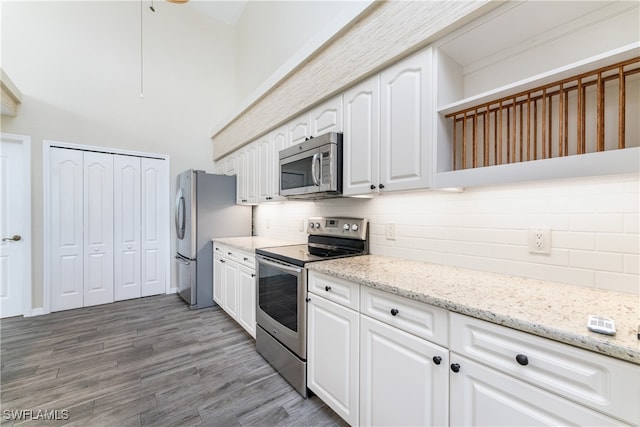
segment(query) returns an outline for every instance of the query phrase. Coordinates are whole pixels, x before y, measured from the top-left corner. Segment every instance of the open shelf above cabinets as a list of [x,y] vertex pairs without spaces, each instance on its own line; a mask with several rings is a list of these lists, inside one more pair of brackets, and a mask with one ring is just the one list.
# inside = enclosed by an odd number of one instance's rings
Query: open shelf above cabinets
[[640,114],[640,46],[637,2],[528,2],[512,2],[477,20],[436,44],[434,64],[436,86],[435,187],[486,185],[518,181],[635,172],[640,169],[640,125],[636,119]]

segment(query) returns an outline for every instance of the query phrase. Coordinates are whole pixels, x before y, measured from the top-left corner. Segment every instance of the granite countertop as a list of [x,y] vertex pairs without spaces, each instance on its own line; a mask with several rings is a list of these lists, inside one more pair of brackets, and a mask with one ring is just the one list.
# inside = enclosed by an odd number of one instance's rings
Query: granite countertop
[[294,245],[299,243],[287,241],[257,236],[245,236],[241,237],[217,238],[212,239],[213,242],[229,246],[249,252],[254,253],[256,249],[261,248],[280,246]]
[[[635,363],[640,365],[640,341],[637,337],[640,313],[640,297],[632,295],[536,280],[434,264],[373,255],[368,255],[306,264],[308,269],[378,289],[501,325]],[[615,336],[607,336],[589,331],[586,326],[588,314],[604,315],[615,320],[617,332]]]

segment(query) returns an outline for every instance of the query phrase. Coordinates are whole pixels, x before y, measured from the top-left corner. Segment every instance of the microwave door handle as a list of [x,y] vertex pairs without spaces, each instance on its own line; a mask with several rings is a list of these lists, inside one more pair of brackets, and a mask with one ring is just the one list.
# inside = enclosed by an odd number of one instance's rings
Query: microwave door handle
[[321,153],[315,153],[312,158],[312,177],[314,185],[319,186],[320,186],[320,178],[317,173],[317,172],[319,168],[316,168],[316,163],[320,164],[321,165],[320,159]]

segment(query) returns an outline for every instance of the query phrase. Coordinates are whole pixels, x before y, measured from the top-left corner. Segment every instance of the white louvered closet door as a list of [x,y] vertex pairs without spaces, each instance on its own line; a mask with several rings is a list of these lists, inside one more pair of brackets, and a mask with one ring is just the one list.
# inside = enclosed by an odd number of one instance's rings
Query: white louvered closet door
[[49,220],[50,234],[50,275],[51,297],[51,311],[57,311],[83,307],[83,282],[84,256],[83,221],[83,151],[57,148],[50,148],[50,216]]
[[165,293],[168,263],[166,261],[168,256],[169,244],[164,231],[169,227],[169,203],[167,190],[168,182],[168,165],[166,160],[149,158],[141,158],[142,167],[141,180],[142,196],[141,194],[142,228],[141,240],[142,248],[142,265],[141,296],[147,296]]
[[85,250],[84,265],[84,306],[89,306],[107,303],[114,301],[113,258],[114,249],[113,240],[114,222],[113,211],[113,155],[109,154],[84,151],[84,246]]
[[136,298],[141,297],[141,159],[137,157],[124,155],[114,155],[114,301]]

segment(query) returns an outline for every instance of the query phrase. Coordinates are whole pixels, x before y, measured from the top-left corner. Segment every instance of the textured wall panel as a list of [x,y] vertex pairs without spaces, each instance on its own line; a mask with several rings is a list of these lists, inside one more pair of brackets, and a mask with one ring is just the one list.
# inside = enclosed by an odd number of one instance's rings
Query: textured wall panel
[[375,3],[359,18],[313,55],[251,106],[241,113],[213,136],[213,158],[218,159],[292,118],[296,115],[403,57],[434,41],[463,24],[497,6],[497,2],[479,1],[399,1]]

